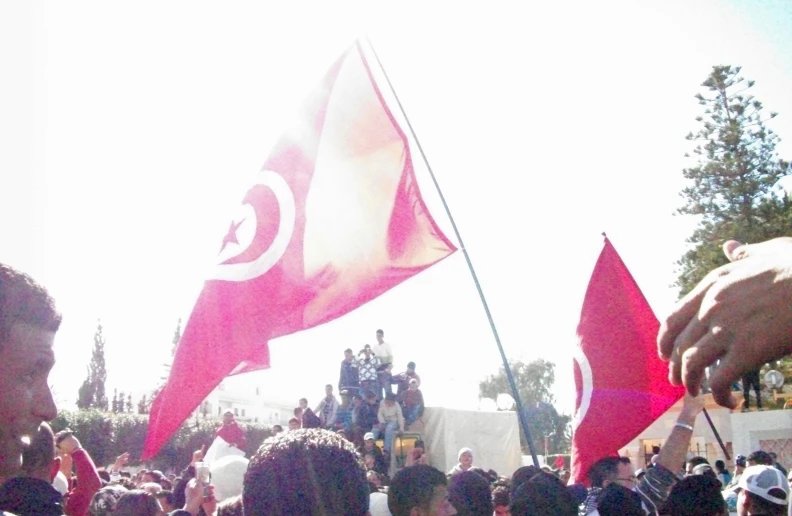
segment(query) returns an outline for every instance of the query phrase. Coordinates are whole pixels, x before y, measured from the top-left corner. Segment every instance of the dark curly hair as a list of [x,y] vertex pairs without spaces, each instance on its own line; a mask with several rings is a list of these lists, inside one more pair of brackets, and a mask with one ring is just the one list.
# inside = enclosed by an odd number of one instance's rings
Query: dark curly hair
[[279,434],[266,440],[251,459],[244,479],[243,504],[246,515],[266,514],[270,516],[365,516],[369,507],[369,491],[364,464],[350,442],[330,431],[319,429],[302,429]]
[[16,270],[8,265],[0,264],[0,344],[6,339],[12,326],[17,323],[26,323],[53,332],[58,331],[62,318],[46,289],[37,283],[28,275]]

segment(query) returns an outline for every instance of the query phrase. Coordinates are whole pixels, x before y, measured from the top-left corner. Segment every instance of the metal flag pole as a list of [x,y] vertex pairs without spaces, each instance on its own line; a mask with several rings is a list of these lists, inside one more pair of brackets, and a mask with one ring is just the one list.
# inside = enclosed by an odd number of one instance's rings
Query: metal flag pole
[[526,416],[513,375],[504,351],[490,310],[471,260],[451,212],[423,149],[379,57],[370,40],[366,34],[366,40],[372,52],[394,98],[403,116],[414,141],[428,170],[430,176],[439,196],[446,213],[449,219],[460,248],[464,256],[490,325],[496,343],[502,359],[505,370],[517,408],[517,413],[535,466],[540,467],[537,455],[528,425]]

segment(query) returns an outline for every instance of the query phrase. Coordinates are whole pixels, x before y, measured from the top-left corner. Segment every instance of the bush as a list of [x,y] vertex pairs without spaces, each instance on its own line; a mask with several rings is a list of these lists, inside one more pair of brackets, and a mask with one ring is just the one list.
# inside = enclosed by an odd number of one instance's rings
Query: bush
[[[73,431],[85,449],[89,452],[97,467],[111,465],[119,455],[125,452],[130,452],[130,465],[134,466],[141,465],[162,470],[180,471],[188,465],[194,451],[211,444],[214,431],[219,427],[220,421],[201,418],[192,418],[183,424],[177,432],[171,437],[154,458],[144,464],[139,460],[145,442],[148,426],[148,415],[108,413],[92,409],[91,410],[61,411],[51,423],[53,431],[57,432],[68,427]],[[264,440],[272,435],[271,427],[260,424],[239,424],[245,431],[247,444],[244,450],[248,457],[252,456]]]

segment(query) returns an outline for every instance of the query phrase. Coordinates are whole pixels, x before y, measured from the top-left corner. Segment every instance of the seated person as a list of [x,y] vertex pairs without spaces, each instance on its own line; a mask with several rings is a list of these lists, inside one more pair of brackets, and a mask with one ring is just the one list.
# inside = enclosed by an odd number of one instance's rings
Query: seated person
[[424,410],[424,402],[422,393],[418,386],[418,380],[414,379],[410,379],[409,384],[409,388],[401,394],[399,402],[400,402],[403,408],[403,412],[406,425],[409,426],[422,417]]
[[358,451],[362,457],[370,456],[373,458],[374,462],[370,469],[376,471],[380,474],[383,475],[387,474],[387,467],[385,457],[381,449],[376,444],[374,434],[370,432],[364,435],[364,445],[358,449]]

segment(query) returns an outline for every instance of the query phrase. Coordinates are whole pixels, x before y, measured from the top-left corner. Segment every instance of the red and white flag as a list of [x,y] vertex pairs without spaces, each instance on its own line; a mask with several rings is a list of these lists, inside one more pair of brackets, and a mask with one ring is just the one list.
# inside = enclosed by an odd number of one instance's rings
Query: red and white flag
[[385,102],[360,45],[356,43],[332,67],[305,103],[294,124],[284,132],[245,197],[223,240],[216,266],[205,284],[182,335],[166,385],[153,402],[143,457],[152,457],[207,395],[229,374],[270,367],[267,341],[330,321],[358,307],[450,255],[456,249],[434,222],[419,192],[408,140]]
[[609,240],[605,238],[604,246],[596,264],[585,296],[578,329],[579,345],[575,358],[575,379],[577,390],[576,414],[573,420],[572,467],[572,481],[587,483],[586,476],[590,467],[601,458],[613,456],[656,420],[684,395],[684,387],[673,387],[668,380],[668,366],[658,358],[656,343],[659,323],[635,281]]

